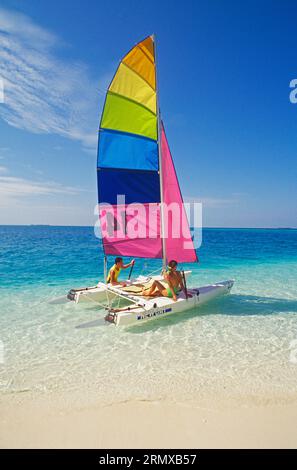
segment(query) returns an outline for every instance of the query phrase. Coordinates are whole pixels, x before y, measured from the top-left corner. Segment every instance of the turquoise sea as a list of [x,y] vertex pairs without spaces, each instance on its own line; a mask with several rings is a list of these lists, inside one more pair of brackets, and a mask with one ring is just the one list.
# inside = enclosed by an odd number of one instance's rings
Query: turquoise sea
[[[230,399],[237,403],[283,403],[297,399],[297,230],[243,229],[203,229],[203,244],[199,251],[200,265],[186,265],[194,271],[188,285],[199,285],[234,278],[236,282],[231,294],[197,310],[129,328],[117,328],[103,321],[104,313],[93,301],[87,304],[50,304],[51,299],[66,294],[69,288],[93,285],[102,277],[102,248],[99,240],[95,238],[93,228],[80,227],[24,226],[0,226],[0,334],[2,358],[0,365],[0,391],[2,395],[38,394],[47,396],[57,392],[80,404],[99,401],[105,403],[134,399],[147,400],[194,401],[202,404],[210,400]],[[134,271],[145,273],[159,269],[160,260],[138,260]]]

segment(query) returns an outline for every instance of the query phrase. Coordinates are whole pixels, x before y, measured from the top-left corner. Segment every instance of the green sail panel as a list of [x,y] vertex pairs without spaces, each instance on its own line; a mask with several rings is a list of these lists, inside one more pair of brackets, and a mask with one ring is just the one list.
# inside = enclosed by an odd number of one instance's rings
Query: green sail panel
[[108,92],[106,98],[106,100],[100,127],[107,129],[120,131],[147,137],[154,140],[157,140],[157,116],[145,107],[119,95]]

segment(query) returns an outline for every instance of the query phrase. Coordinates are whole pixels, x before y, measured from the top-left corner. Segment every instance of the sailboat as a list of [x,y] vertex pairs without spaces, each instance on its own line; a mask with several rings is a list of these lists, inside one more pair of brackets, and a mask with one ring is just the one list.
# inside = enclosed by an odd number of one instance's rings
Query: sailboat
[[[156,58],[156,44],[154,36],[149,36],[134,46],[122,59],[108,88],[102,113],[99,130],[97,170],[99,215],[104,253],[104,275],[106,280],[108,255],[158,259],[162,260],[163,273],[169,261],[173,259],[180,263],[194,263],[198,262],[176,173],[160,113]],[[93,301],[107,310],[106,320],[117,325],[127,325],[155,319],[192,309],[230,291],[235,281],[229,280],[205,286],[189,288],[186,283],[192,271],[183,271],[183,277],[186,288],[184,292],[179,293],[176,301],[168,297],[146,297],[142,295],[143,289],[155,280],[165,283],[164,274],[139,276],[129,280],[127,287],[100,282],[95,286],[78,289],[71,289],[68,294],[68,299],[78,302],[86,300]],[[164,210],[174,204],[182,224],[182,230],[176,235],[174,227],[177,217]]]

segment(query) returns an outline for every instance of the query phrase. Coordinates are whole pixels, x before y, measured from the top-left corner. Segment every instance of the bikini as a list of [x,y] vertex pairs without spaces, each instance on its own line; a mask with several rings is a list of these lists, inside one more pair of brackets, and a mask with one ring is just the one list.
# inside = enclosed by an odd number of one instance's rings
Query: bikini
[[[172,288],[168,287],[166,289],[168,297],[171,298],[173,298],[173,294],[171,289]],[[177,295],[181,290],[179,287],[174,287],[173,289],[175,294]],[[168,275],[171,271],[171,269],[168,265],[166,272]]]

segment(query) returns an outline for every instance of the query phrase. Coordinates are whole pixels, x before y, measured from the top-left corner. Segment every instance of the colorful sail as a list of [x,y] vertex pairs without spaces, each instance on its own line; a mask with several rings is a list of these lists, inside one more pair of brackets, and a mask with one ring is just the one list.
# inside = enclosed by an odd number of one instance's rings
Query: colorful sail
[[[133,48],[122,60],[108,89],[99,131],[98,160],[98,197],[100,205],[100,218],[104,249],[106,254],[119,254],[125,256],[152,257],[162,257],[158,208],[160,201],[160,183],[159,174],[157,110],[155,59],[154,42],[152,37],[148,37]],[[127,206],[134,202],[141,203],[145,208],[146,213],[141,215],[135,210],[138,226],[137,237],[133,238],[126,230],[133,216],[126,213]],[[157,219],[157,225],[151,238],[150,231],[148,213],[149,209],[153,210]],[[126,198],[123,203],[119,203],[118,195],[122,195]],[[109,229],[111,225],[114,229],[112,235]],[[114,218],[114,225],[110,222]],[[122,216],[124,212],[124,221]]]
[[[154,39],[150,36],[135,46],[122,60],[109,86],[101,119],[99,133],[97,174],[98,184],[99,215],[105,253],[126,256],[156,258],[164,258],[164,245],[168,251],[166,258],[173,258],[179,261],[195,261],[190,233],[187,220],[187,230],[179,238],[171,239],[174,234],[169,230],[165,245],[162,243],[163,211],[161,211],[161,201],[179,204],[181,215],[185,215],[180,192],[165,134],[160,125],[157,107],[155,51]],[[160,157],[163,169],[162,185],[159,165]],[[185,242],[190,242],[190,248],[185,246]]]

